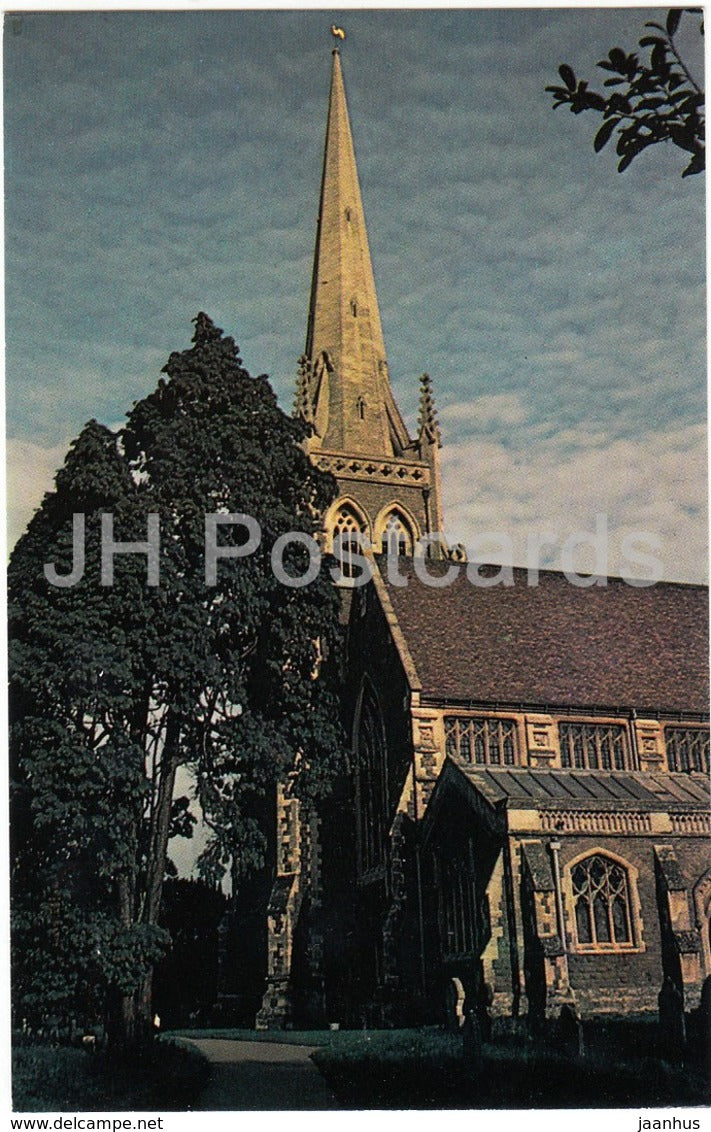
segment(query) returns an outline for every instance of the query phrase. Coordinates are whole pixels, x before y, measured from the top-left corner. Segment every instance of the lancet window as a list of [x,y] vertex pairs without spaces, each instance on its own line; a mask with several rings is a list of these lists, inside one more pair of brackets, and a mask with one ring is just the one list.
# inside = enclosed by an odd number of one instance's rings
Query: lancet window
[[357,743],[357,806],[358,842],[361,871],[368,871],[384,861],[386,818],[386,763],[382,719],[373,691],[366,685],[362,704]]
[[414,552],[414,541],[410,524],[398,510],[392,510],[387,518],[383,533],[383,551],[389,555],[411,557]]
[[345,505],[338,510],[333,523],[333,552],[339,564],[342,573],[345,578],[353,578],[356,573],[356,566],[354,560],[354,555],[362,552],[364,531],[362,522],[353,509]]

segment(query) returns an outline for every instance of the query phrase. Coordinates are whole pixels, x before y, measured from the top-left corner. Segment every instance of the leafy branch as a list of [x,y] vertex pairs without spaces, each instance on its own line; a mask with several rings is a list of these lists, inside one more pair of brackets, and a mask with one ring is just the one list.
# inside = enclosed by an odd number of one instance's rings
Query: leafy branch
[[652,145],[669,141],[692,156],[681,176],[688,176],[702,172],[705,167],[704,92],[681,55],[675,39],[683,12],[699,16],[699,32],[703,36],[703,17],[701,8],[673,9],[668,11],[665,27],[651,20],[644,25],[657,33],[643,36],[639,42],[639,48],[650,49],[648,61],[642,62],[637,52],[627,53],[620,47],[612,47],[607,58],[596,65],[612,75],[603,84],[607,91],[602,93],[589,89],[588,81],[578,80],[570,65],[562,64],[558,71],[565,86],[548,86],[545,90],[553,95],[553,108],[567,104],[574,115],[590,109],[603,115],[603,121],[594,138],[594,150],[600,152],[615,132],[617,136],[618,172],[623,172],[640,152]]

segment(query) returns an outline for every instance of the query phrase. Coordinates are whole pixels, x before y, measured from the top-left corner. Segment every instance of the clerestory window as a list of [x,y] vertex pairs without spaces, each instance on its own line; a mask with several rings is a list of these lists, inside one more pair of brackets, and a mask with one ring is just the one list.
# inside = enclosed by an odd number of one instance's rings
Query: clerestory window
[[629,758],[625,730],[624,726],[613,724],[597,724],[573,722],[560,722],[559,727],[559,735],[561,755],[561,766],[571,768],[593,770],[617,770],[632,769]]
[[446,752],[450,755],[455,755],[467,762],[484,765],[516,765],[518,761],[516,724],[514,720],[470,717],[445,717]]
[[709,774],[709,731],[704,728],[694,728],[672,727],[666,726],[665,731],[665,741],[668,767],[670,771],[686,773],[699,772]]

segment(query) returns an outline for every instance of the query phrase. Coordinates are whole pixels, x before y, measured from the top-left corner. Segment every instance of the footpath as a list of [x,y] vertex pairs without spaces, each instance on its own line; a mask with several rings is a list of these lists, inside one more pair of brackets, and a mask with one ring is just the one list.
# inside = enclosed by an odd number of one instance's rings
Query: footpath
[[211,1062],[211,1078],[194,1108],[199,1111],[281,1110],[324,1110],[338,1108],[335,1097],[309,1056],[315,1047],[298,1045],[205,1038],[190,1040]]

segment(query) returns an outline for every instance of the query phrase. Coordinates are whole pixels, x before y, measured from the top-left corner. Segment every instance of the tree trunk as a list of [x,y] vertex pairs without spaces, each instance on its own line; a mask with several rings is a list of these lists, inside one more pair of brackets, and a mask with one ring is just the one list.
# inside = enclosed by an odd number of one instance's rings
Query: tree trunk
[[[124,994],[117,988],[110,988],[107,998],[106,1025],[108,1044],[111,1050],[123,1051],[133,1044],[136,1036],[136,1005],[134,993]],[[132,922],[131,891],[128,877],[124,874],[117,880],[117,891],[120,921],[123,926],[130,927]]]
[[136,1035],[136,1023],[135,996],[122,994],[118,988],[111,987],[107,995],[105,1022],[106,1034],[108,1047],[112,1052],[121,1053],[127,1050],[134,1044]]
[[[146,885],[142,921],[147,924],[158,925],[160,913],[170,824],[170,818],[178,760],[179,723],[171,716],[167,723],[165,741],[161,757],[161,767],[157,798],[146,867]],[[137,994],[137,1021],[143,1033],[149,1036],[153,1031],[152,988],[152,968],[144,978]]]

